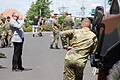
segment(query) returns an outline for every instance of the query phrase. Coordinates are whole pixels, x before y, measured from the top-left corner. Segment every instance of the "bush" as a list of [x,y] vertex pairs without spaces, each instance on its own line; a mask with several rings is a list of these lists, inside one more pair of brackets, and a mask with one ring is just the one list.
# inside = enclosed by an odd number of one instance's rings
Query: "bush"
[[32,32],[32,26],[31,25],[26,27],[24,26],[23,28],[24,32]]
[[62,16],[58,17],[58,22],[61,26],[64,22],[65,16]]
[[[30,26],[24,26],[23,28],[24,32],[32,32],[32,25],[28,25]],[[47,26],[43,25],[42,28],[43,28],[42,31],[52,31],[52,27],[51,26],[53,25],[49,25]],[[38,28],[38,32],[40,30],[39,26]]]
[[52,31],[52,25],[46,25],[48,26],[44,25],[43,26],[43,31]]

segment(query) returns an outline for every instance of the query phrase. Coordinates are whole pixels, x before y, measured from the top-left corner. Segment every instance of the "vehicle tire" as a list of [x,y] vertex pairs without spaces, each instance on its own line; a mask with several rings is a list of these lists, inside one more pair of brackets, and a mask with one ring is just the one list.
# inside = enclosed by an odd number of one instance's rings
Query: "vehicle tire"
[[109,71],[109,73],[107,77],[107,80],[120,80],[120,59],[118,62],[113,65],[113,66]]

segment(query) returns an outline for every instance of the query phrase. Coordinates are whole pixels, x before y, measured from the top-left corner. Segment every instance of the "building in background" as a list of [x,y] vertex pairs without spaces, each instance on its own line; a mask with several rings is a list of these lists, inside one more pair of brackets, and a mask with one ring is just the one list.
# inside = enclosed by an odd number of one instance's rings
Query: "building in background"
[[14,12],[18,13],[20,19],[24,19],[25,17],[23,14],[15,9],[8,9],[3,12],[2,13],[4,17],[8,17],[6,16],[12,17],[12,15]]

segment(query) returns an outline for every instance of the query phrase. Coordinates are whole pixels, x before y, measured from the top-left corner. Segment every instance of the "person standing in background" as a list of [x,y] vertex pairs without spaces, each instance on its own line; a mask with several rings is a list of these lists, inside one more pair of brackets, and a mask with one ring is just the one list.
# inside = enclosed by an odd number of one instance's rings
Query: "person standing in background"
[[33,37],[36,37],[37,36],[38,26],[39,17],[38,16],[34,16],[33,21],[32,31],[33,33]]
[[58,19],[54,16],[53,15],[51,20],[52,24],[52,28],[53,36],[52,41],[50,45],[50,49],[51,49],[55,48],[54,47],[53,48],[54,44],[56,49],[59,49],[58,45],[59,37],[59,31],[60,25],[58,25],[57,20]]
[[[64,31],[68,30],[73,29],[74,23],[74,22],[72,18],[71,14],[65,13],[64,16],[65,16],[63,24],[63,31]],[[62,43],[63,49],[65,49],[67,45],[66,42],[65,38],[63,36],[59,36],[61,37],[61,41]]]

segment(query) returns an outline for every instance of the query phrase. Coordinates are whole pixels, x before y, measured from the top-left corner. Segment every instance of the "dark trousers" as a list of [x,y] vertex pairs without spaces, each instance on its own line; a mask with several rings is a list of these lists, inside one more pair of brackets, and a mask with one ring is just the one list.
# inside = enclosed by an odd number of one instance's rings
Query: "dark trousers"
[[22,54],[23,42],[19,43],[17,42],[13,42],[14,47],[14,51],[12,63],[12,67],[15,68],[21,68],[22,66],[22,57],[21,59]]

